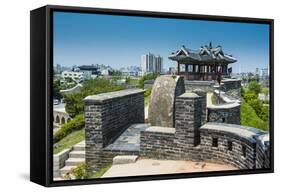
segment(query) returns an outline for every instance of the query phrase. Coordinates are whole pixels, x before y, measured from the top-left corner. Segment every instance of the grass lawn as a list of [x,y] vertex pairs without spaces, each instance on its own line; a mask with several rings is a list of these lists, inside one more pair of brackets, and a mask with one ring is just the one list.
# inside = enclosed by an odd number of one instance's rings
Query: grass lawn
[[53,148],[53,153],[56,154],[60,152],[65,149],[69,148],[74,145],[84,140],[85,138],[85,131],[84,129],[80,129],[82,130],[75,131],[71,133],[62,139],[58,142],[56,143],[56,147]]
[[138,86],[139,84],[139,79],[137,78],[131,78],[129,82],[130,85],[134,85]]
[[91,176],[90,178],[100,178],[104,173],[108,171],[108,169],[110,169],[112,165],[112,163],[111,163],[106,166],[102,168],[98,171],[92,175]]

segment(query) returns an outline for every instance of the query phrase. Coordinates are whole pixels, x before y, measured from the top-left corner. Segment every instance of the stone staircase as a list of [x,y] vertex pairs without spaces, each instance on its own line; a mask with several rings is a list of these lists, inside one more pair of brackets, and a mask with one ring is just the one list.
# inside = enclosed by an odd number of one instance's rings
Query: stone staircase
[[72,171],[70,170],[76,167],[80,164],[85,162],[85,141],[83,141],[73,146],[72,150],[69,154],[69,158],[65,161],[65,165],[64,167],[60,169],[60,174],[62,178],[66,173]]

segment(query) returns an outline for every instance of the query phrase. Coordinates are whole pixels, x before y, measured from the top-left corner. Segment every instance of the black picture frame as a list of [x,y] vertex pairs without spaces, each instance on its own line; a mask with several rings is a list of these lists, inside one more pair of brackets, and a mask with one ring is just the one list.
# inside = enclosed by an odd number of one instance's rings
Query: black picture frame
[[[30,142],[30,179],[31,181],[44,186],[62,186],[88,184],[110,183],[140,181],[169,179],[188,178],[217,176],[238,175],[247,174],[270,173],[274,173],[274,19],[268,19],[207,15],[186,14],[180,13],[156,12],[129,10],[108,9],[98,8],[78,7],[64,6],[49,5],[30,11],[30,88]],[[270,146],[271,150],[270,157],[270,168],[266,169],[227,171],[196,173],[171,174],[148,176],[138,176],[80,180],[58,181],[53,181],[52,172],[53,165],[52,156],[52,137],[53,133],[52,116],[53,107],[52,102],[52,75],[53,71],[52,67],[53,55],[53,36],[52,32],[53,28],[53,11],[103,14],[133,16],[164,18],[172,18],[193,20],[224,21],[246,23],[250,23],[269,24],[270,26],[270,77],[270,139],[271,143]]]

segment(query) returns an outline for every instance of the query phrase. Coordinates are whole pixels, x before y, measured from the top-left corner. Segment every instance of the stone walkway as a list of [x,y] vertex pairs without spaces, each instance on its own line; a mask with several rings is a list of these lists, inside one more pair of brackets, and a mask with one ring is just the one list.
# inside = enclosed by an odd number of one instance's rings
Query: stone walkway
[[209,107],[214,106],[212,102],[212,99],[213,93],[209,92],[207,94],[207,107]]
[[104,149],[109,150],[114,150],[121,151],[119,150],[126,151],[137,151],[137,153],[140,149],[140,131],[144,131],[145,129],[149,127],[149,124],[132,124],[129,128],[120,135],[112,144],[109,145]]
[[230,165],[224,164],[218,164],[206,162],[179,161],[171,160],[165,160],[143,159],[138,159],[135,163],[121,164],[114,165],[101,177],[121,177],[126,176],[149,175],[167,174],[180,173],[201,172],[214,171],[238,170],[238,169]]
[[145,119],[148,119],[148,113],[149,105],[145,106]]

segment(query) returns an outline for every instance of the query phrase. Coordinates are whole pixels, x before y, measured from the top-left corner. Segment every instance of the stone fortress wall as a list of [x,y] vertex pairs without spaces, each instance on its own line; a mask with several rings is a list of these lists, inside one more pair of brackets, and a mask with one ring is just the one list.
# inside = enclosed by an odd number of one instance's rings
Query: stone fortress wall
[[[240,169],[269,168],[269,153],[268,146],[265,151],[261,146],[262,146],[269,145],[268,134],[257,129],[242,126],[233,124],[219,123],[209,122],[201,126],[201,117],[202,111],[200,99],[200,96],[194,93],[184,93],[176,99],[176,121],[175,128],[156,127],[151,127],[141,133],[141,145],[140,152],[142,156],[146,157],[164,159],[181,159],[196,161],[204,161],[230,164]],[[267,138],[262,141],[259,137]],[[261,161],[257,161],[257,159],[261,159]]]
[[86,162],[90,165],[94,165],[99,167],[105,165],[107,157],[103,156],[105,155],[104,148],[110,144],[117,139],[120,134],[124,132],[131,124],[138,123],[144,123],[144,97],[143,95],[144,91],[140,89],[129,89],[125,90],[89,96],[84,99],[85,103],[85,131],[86,153]]
[[222,81],[224,89],[222,90],[224,91],[228,94],[227,95],[231,96],[237,99],[239,99],[241,96],[241,79],[223,79]]
[[220,90],[216,89],[213,92],[213,96],[217,102],[218,103],[207,107],[207,121],[210,122],[218,122],[234,124],[240,124],[240,100],[236,99],[233,97],[226,94],[227,93]]
[[[225,101],[224,105],[233,105],[233,107],[223,109],[219,108],[213,110],[206,107],[206,92],[195,88],[192,92],[183,90],[183,81],[181,77],[174,79],[173,88],[173,102],[163,100],[163,105],[172,108],[173,118],[168,117],[167,124],[174,122],[174,126],[165,126],[157,124],[151,125],[144,124],[144,101],[143,90],[139,89],[132,89],[97,95],[85,98],[86,140],[86,163],[90,166],[89,171],[96,170],[108,163],[112,162],[112,158],[117,155],[139,155],[146,158],[169,159],[200,161],[206,161],[230,164],[240,169],[270,168],[270,145],[268,132],[263,132],[253,128],[240,126],[240,105],[232,97],[224,98],[225,94],[219,94],[220,99]],[[139,130],[139,142],[137,146],[122,148],[122,144],[118,147],[112,147],[111,143],[115,141],[118,136],[134,123],[139,123],[144,126]],[[222,116],[220,119],[213,119],[212,116],[215,112]],[[160,114],[164,111],[158,110]],[[168,78],[160,76],[159,78]]]

